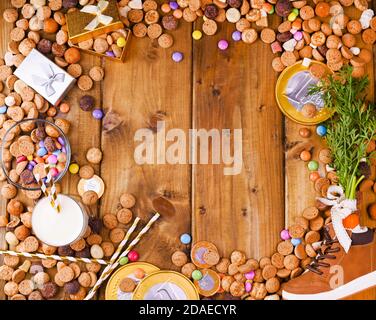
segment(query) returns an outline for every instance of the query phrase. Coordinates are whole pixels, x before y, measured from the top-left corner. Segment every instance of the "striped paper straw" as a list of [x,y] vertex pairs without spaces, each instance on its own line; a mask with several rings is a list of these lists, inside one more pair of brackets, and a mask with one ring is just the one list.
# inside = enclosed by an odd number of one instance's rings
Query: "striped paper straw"
[[91,300],[101,285],[110,275],[113,271],[115,269],[118,267],[120,259],[128,255],[129,251],[139,242],[144,234],[148,232],[148,231],[156,220],[160,217],[160,213],[155,213],[155,215],[151,218],[147,224],[140,232],[135,239],[131,242],[127,248],[119,257],[114,263],[108,265],[102,273],[100,277],[97,281],[93,288],[90,291],[84,300]]
[[47,175],[47,181],[45,181],[51,185],[51,186],[49,194],[50,200],[50,202],[57,212],[60,212],[61,210],[60,204],[58,202],[56,188],[56,186],[52,176],[51,171],[49,171]]
[[109,265],[110,262],[102,259],[96,259],[84,258],[67,256],[51,255],[47,255],[39,253],[35,253],[19,252],[7,250],[0,250],[0,255],[7,255],[24,257],[31,258],[48,259],[52,259],[58,261],[65,261],[78,262],[93,263],[97,263],[103,265]]

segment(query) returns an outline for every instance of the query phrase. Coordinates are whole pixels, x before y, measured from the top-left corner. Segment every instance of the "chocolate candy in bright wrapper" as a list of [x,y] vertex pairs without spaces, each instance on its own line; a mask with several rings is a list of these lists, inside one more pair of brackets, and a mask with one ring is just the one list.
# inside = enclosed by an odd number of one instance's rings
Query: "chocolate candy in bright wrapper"
[[180,273],[172,271],[157,271],[144,278],[134,291],[133,296],[133,300],[199,300],[199,294],[195,285],[190,280]]
[[199,280],[194,281],[194,283],[198,290],[200,295],[205,296],[203,297],[208,297],[212,296],[217,293],[220,287],[220,278],[218,274],[214,271],[210,269],[203,269],[205,270],[201,270],[202,276],[203,277]]

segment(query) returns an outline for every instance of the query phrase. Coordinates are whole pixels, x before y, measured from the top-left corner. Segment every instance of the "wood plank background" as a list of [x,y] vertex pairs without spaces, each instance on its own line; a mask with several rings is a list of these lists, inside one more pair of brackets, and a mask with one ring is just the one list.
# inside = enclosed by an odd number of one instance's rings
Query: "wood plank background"
[[[176,249],[186,249],[180,244],[179,237],[183,232],[192,233],[194,241],[207,240],[215,243],[223,255],[228,255],[233,249],[244,250],[249,257],[259,258],[272,253],[279,238],[279,232],[314,201],[316,195],[309,180],[306,164],[296,159],[291,150],[292,146],[307,142],[313,144],[315,157],[323,143],[314,134],[311,139],[304,141],[298,135],[299,126],[284,117],[277,107],[274,96],[274,85],[278,75],[271,68],[272,54],[270,48],[259,40],[253,45],[231,42],[228,51],[220,52],[216,47],[218,39],[230,39],[234,26],[226,23],[220,25],[218,33],[212,37],[205,36],[199,41],[192,40],[191,33],[199,24],[181,23],[179,29],[172,33],[175,41],[174,47],[166,50],[148,39],[132,39],[127,62],[122,64],[84,54],[82,61],[85,72],[93,65],[102,65],[106,72],[105,80],[88,92],[96,98],[96,106],[117,114],[122,122],[119,127],[108,132],[87,112],[82,112],[77,103],[82,93],[76,88],[68,96],[73,108],[67,117],[72,123],[70,141],[73,147],[73,160],[85,165],[85,151],[92,146],[100,147],[104,153],[103,161],[95,170],[105,181],[106,191],[99,205],[92,210],[102,215],[116,210],[121,192],[131,192],[137,197],[136,214],[146,221],[154,210],[152,200],[158,197],[163,197],[174,206],[174,213],[161,212],[162,217],[138,247],[142,259],[157,264],[160,268],[174,269],[169,257]],[[223,176],[223,165],[136,165],[133,156],[135,146],[134,135],[139,128],[150,128],[155,131],[156,120],[165,120],[167,129],[179,128],[188,132],[188,128],[205,129],[243,129],[243,171],[235,176]],[[1,13],[0,18],[0,54],[4,54],[11,26],[3,21]],[[72,194],[77,194],[78,176],[67,175],[62,182],[63,191]],[[184,52],[184,61],[177,64],[170,59],[173,51]],[[376,299],[376,290],[371,291],[356,298]],[[0,12],[10,6],[10,0],[0,1]],[[5,249],[4,230],[0,230],[0,247]],[[0,214],[5,214],[6,201],[0,199]],[[374,66],[369,64],[368,72],[374,84]],[[273,16],[272,26],[277,26],[280,18]],[[0,282],[0,300],[5,298],[2,287]],[[374,87],[369,94],[374,95]]]

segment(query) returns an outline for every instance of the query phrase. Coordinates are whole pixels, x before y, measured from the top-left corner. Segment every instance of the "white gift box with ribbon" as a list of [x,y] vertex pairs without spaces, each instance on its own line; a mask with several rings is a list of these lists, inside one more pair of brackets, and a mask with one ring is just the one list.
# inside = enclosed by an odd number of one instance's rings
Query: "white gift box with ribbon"
[[58,105],[68,92],[73,86],[76,80],[65,71],[55,64],[34,48],[24,60],[14,73],[17,77],[45,98],[49,102],[53,105]]

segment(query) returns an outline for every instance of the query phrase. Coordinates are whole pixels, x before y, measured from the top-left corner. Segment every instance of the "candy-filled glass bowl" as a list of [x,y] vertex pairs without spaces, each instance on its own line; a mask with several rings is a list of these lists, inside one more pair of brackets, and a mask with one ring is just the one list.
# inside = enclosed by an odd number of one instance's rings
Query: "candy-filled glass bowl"
[[41,189],[41,185],[37,182],[37,178],[46,179],[49,172],[53,182],[57,182],[61,180],[67,171],[70,163],[71,155],[71,149],[68,138],[61,128],[54,123],[44,119],[25,119],[18,122],[10,122],[3,126],[4,131],[0,134],[1,144],[1,152],[0,156],[2,169],[8,181],[16,187],[23,190],[34,191]]

